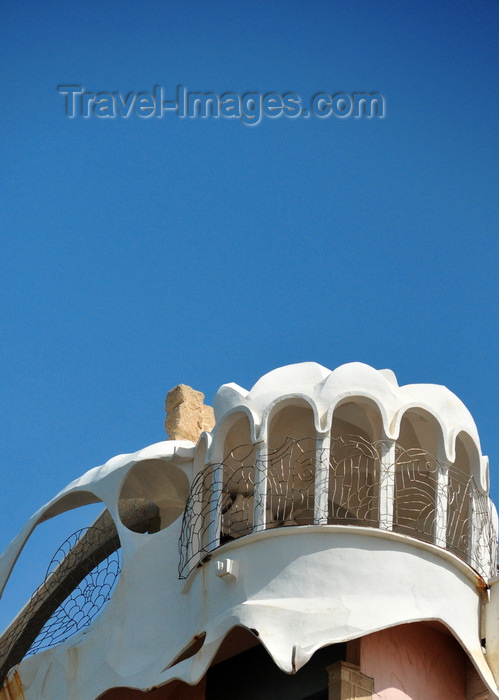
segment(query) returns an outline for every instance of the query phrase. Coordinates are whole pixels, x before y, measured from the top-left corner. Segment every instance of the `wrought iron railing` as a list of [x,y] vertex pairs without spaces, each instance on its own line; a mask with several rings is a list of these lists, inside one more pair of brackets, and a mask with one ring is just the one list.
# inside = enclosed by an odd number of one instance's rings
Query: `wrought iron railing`
[[278,448],[273,449],[261,443],[240,446],[229,453],[223,462],[209,465],[194,479],[184,514],[179,545],[180,553],[179,577],[184,578],[217,547],[253,532],[284,526],[321,524],[366,526],[401,533],[446,548],[471,566],[486,579],[496,571],[497,541],[489,496],[480,491],[472,476],[418,448],[405,449],[390,441],[369,442],[361,437],[352,435],[319,441],[314,438],[288,439]]

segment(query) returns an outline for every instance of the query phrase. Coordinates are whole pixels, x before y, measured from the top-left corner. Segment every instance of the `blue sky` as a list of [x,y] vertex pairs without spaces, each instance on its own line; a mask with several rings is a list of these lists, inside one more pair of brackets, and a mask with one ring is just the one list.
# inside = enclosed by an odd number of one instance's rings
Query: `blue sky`
[[[3,3],[0,12],[3,54],[2,164],[1,389],[1,452],[3,495],[0,550],[16,534],[27,518],[70,480],[115,455],[164,439],[164,396],[179,381],[203,391],[210,402],[220,384],[233,381],[248,388],[265,372],[284,364],[312,359],[330,368],[351,360],[394,369],[400,383],[429,382],[445,384],[467,404],[477,422],[484,452],[491,457],[492,496],[499,502],[498,402],[498,144],[499,10],[496,2],[278,2],[89,2],[81,3]],[[150,92],[159,84],[172,99],[179,84],[193,91],[298,93],[306,103],[317,93],[380,92],[386,100],[385,118],[265,118],[255,127],[231,119],[152,118],[68,119],[58,86],[71,84],[93,92]],[[27,589],[38,583],[37,565],[44,569],[62,539],[59,529],[28,554],[21,578]],[[0,628],[25,599],[19,580],[0,611]]]

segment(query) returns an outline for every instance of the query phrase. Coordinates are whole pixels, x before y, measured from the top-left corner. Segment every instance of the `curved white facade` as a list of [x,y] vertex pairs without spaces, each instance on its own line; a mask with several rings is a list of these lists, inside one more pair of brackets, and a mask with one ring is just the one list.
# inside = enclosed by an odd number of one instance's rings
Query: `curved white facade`
[[[413,621],[440,621],[462,646],[493,698],[498,698],[499,605],[495,601],[497,514],[488,497],[488,460],[482,455],[475,423],[462,402],[444,387],[433,385],[398,386],[393,373],[354,362],[331,371],[312,362],[277,369],[261,378],[249,392],[233,384],[221,386],[214,400],[216,424],[211,434],[203,433],[196,445],[186,441],[164,441],[131,455],[118,456],[72,483],[31,518],[0,559],[0,583],[2,589],[27,538],[39,522],[87,502],[103,501],[114,521],[122,550],[122,574],[110,601],[98,618],[87,628],[61,644],[23,660],[15,670],[26,699],[67,698],[94,700],[115,686],[146,690],[179,679],[194,686],[203,678],[228,632],[238,625],[252,631],[284,672],[293,673],[305,665],[317,649]],[[126,524],[124,505],[131,501],[153,503],[159,524],[156,533],[133,532]]]

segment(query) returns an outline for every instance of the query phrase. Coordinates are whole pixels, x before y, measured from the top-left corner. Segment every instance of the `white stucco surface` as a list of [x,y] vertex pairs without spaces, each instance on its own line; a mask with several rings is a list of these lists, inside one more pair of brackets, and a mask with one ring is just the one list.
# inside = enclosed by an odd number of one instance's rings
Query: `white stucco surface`
[[[432,414],[442,430],[447,459],[454,460],[456,436],[464,431],[473,441],[480,455],[480,486],[488,488],[488,461],[482,457],[475,423],[462,402],[444,387],[433,385],[398,386],[393,374],[355,362],[331,371],[312,362],[281,368],[262,377],[249,392],[233,384],[223,385],[215,397],[216,426],[212,434],[202,434],[197,446],[187,441],[165,441],[128,455],[119,455],[73,482],[31,517],[0,558],[0,590],[4,587],[23,545],[38,522],[87,502],[103,501],[116,523],[122,547],[122,574],[109,604],[91,626],[59,645],[23,660],[18,668],[26,700],[64,699],[94,700],[109,687],[126,686],[144,689],[178,678],[194,685],[202,678],[227,633],[238,624],[255,631],[283,672],[298,670],[319,647],[358,637],[406,622],[440,620],[461,644],[494,696],[499,698],[496,683],[480,644],[481,624],[487,597],[482,579],[465,562],[444,549],[401,534],[365,527],[341,525],[313,525],[278,528],[248,535],[215,549],[210,560],[193,570],[185,581],[178,578],[181,516],[155,534],[135,534],[120,522],[118,507],[120,493],[132,468],[142,463],[153,464],[165,476],[161,486],[165,504],[184,502],[195,474],[210,458],[210,451],[225,420],[237,411],[250,417],[254,441],[265,440],[269,415],[282,400],[303,399],[313,408],[318,436],[329,431],[335,407],[348,397],[364,396],[379,407],[386,436],[396,440],[404,411],[415,406]],[[170,666],[193,639],[205,632],[204,644],[194,656]],[[217,562],[234,561],[236,576],[217,576]]]

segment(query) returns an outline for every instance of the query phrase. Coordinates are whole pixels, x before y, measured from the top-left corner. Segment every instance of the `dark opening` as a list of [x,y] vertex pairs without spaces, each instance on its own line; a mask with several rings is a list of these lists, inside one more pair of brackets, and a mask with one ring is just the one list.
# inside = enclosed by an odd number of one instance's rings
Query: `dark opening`
[[258,645],[211,667],[207,672],[206,700],[328,700],[328,676],[326,668],[335,662],[346,658],[346,643],[327,646],[317,651],[309,662],[295,674],[291,675],[281,672],[262,645]]

